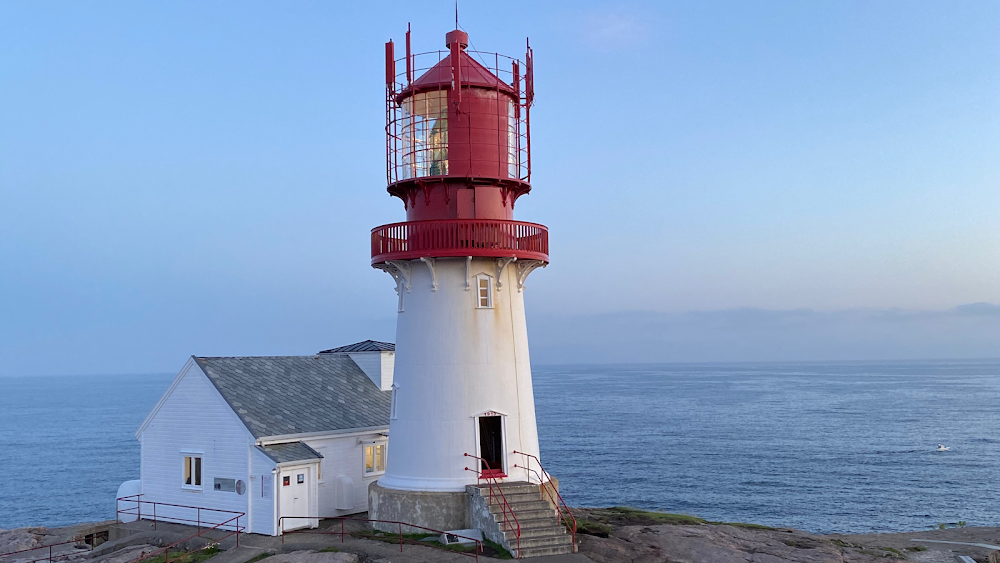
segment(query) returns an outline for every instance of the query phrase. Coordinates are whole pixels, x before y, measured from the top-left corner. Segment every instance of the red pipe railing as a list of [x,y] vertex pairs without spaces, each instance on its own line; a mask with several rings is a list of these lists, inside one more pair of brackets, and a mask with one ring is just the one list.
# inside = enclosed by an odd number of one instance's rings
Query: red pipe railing
[[[489,463],[484,459],[468,453],[464,453],[464,456],[473,458],[479,461],[480,469],[472,469],[465,466],[465,471],[474,471],[477,476],[477,480],[485,480],[489,488],[489,504],[492,505],[495,497],[494,490],[494,485],[499,494],[501,511],[504,519],[504,523],[505,531],[514,531],[517,542],[517,552],[516,557],[521,559],[520,540],[520,536],[521,532],[519,522],[503,492],[498,479],[490,474],[485,474],[481,469],[481,464],[485,464],[489,468]],[[513,519],[514,529],[512,530],[510,524],[510,519]]]
[[[155,531],[158,520],[170,523],[193,524],[200,530],[203,524],[214,524],[211,520],[202,519],[202,512],[227,514],[241,516],[246,516],[243,512],[186,505],[140,500],[141,494],[116,498],[116,523],[122,523],[121,515],[134,515],[139,520],[152,520]],[[192,519],[173,516],[157,516],[157,506],[187,509],[194,510],[196,518]],[[135,503],[135,507],[121,508],[122,502],[127,503]],[[142,505],[149,505],[152,510],[142,514]],[[227,522],[232,521],[231,517]]]
[[372,264],[378,264],[390,260],[406,260],[424,257],[460,257],[465,256],[510,257],[548,262],[548,232],[546,227],[539,224],[507,220],[463,219],[451,219],[394,223],[373,228],[371,234],[371,248]]
[[[63,545],[72,544],[78,544],[82,539],[79,535],[71,540],[50,544],[4,553],[0,553],[0,558],[11,555],[44,549],[48,549],[48,556],[27,561],[20,561],[20,563],[35,563],[39,561],[47,561],[51,562],[66,558],[79,552],[59,554],[53,555],[52,548]],[[94,548],[91,545],[91,550]]]
[[[575,539],[577,528],[577,523],[568,505],[566,504],[558,490],[553,487],[544,487],[544,482],[551,482],[551,477],[541,464],[537,456],[514,450],[513,453],[526,457],[528,461],[525,466],[519,466],[515,464],[514,467],[520,467],[529,472],[535,473],[539,481],[540,489],[555,492],[556,498],[552,499],[560,518],[566,527],[570,530],[572,539],[574,552],[578,549]],[[532,458],[536,462],[541,473],[530,468]],[[548,493],[549,498],[552,498],[551,493]],[[565,507],[565,514],[562,512]]]
[[[285,535],[294,533],[305,534],[340,535],[342,544],[345,540],[345,535],[351,534],[345,528],[345,521],[353,521],[371,523],[383,523],[397,525],[400,549],[402,553],[404,543],[409,543],[429,547],[463,555],[473,557],[478,561],[478,556],[483,550],[482,542],[478,539],[408,523],[393,521],[336,516],[332,517],[306,516],[281,516],[279,520],[279,530],[281,530],[281,540],[283,545]],[[403,526],[425,530],[432,533],[445,534],[469,540],[475,543],[476,548],[474,553],[458,552],[442,547],[431,545],[427,542],[405,538],[403,534]],[[292,519],[305,519],[316,520],[321,519],[340,520],[341,524],[340,532],[332,531],[284,530],[283,522],[285,518]]]
[[[172,523],[196,523],[198,531],[194,534],[160,549],[132,560],[127,563],[135,563],[162,554],[164,555],[164,563],[169,563],[169,550],[184,542],[203,535],[213,530],[221,530],[225,531],[227,526],[233,529],[221,537],[208,537],[214,544],[236,535],[236,547],[239,547],[239,534],[246,528],[239,523],[239,519],[245,516],[245,513],[227,510],[140,500],[142,494],[116,498],[116,521],[122,523],[121,515],[135,515],[138,521],[152,519],[155,530],[157,522],[156,506],[190,509],[196,510],[196,520],[188,519],[172,516],[164,517],[162,521]],[[206,528],[202,529],[202,525],[212,524],[203,520],[201,515],[202,511],[235,514],[235,516]],[[141,509],[143,504],[152,506],[152,514],[148,513],[144,519]],[[134,508],[121,508],[121,502],[137,504]]]

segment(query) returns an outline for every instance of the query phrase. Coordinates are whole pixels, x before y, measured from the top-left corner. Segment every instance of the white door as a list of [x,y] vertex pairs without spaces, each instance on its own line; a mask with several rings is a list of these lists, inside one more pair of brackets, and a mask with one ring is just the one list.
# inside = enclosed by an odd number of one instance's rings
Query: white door
[[308,466],[282,468],[279,485],[280,489],[280,514],[283,518],[282,523],[283,530],[292,530],[307,527],[314,525],[314,520],[309,518],[290,518],[313,516],[310,511],[311,472]]

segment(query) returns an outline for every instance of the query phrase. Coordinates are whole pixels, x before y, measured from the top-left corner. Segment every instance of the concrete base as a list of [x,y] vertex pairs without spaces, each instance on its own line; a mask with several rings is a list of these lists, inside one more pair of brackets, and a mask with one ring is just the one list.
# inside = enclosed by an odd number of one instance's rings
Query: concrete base
[[[384,488],[374,481],[369,487],[368,496],[369,519],[402,522],[436,530],[444,531],[468,528],[468,522],[466,492],[436,492],[408,491]],[[375,528],[383,531],[394,532],[399,530],[398,525],[373,523]],[[425,531],[418,528],[403,526],[403,533],[418,533]]]

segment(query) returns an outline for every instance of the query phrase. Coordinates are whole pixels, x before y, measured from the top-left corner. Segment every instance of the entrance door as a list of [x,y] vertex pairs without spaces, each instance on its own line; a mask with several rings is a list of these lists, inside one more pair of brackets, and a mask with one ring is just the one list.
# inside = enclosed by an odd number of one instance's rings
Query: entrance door
[[301,467],[285,468],[281,470],[280,493],[280,514],[283,518],[282,523],[283,530],[292,530],[312,526],[314,520],[307,518],[289,518],[311,516],[309,508],[310,476],[310,470],[308,466]]
[[480,457],[483,458],[481,462],[481,470],[483,477],[492,477],[497,478],[506,476],[503,467],[503,456],[504,450],[502,420],[502,416],[481,416],[479,420]]

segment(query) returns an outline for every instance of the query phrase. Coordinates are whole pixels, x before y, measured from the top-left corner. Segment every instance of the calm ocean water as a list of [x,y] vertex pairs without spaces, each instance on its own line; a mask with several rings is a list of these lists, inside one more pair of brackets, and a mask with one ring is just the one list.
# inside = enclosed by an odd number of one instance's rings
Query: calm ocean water
[[[625,505],[693,514],[710,519],[790,526],[817,532],[859,532],[913,529],[962,520],[972,525],[1000,525],[1000,362],[946,361],[903,363],[704,364],[621,366],[539,366],[533,369],[542,461],[559,482],[570,505],[589,506]],[[7,476],[0,487],[0,528],[34,525],[54,526],[114,517],[114,496],[121,482],[138,477],[138,444],[132,434],[172,380],[172,376],[136,376],[0,378],[0,473]],[[934,452],[938,442],[951,446],[951,452]]]

